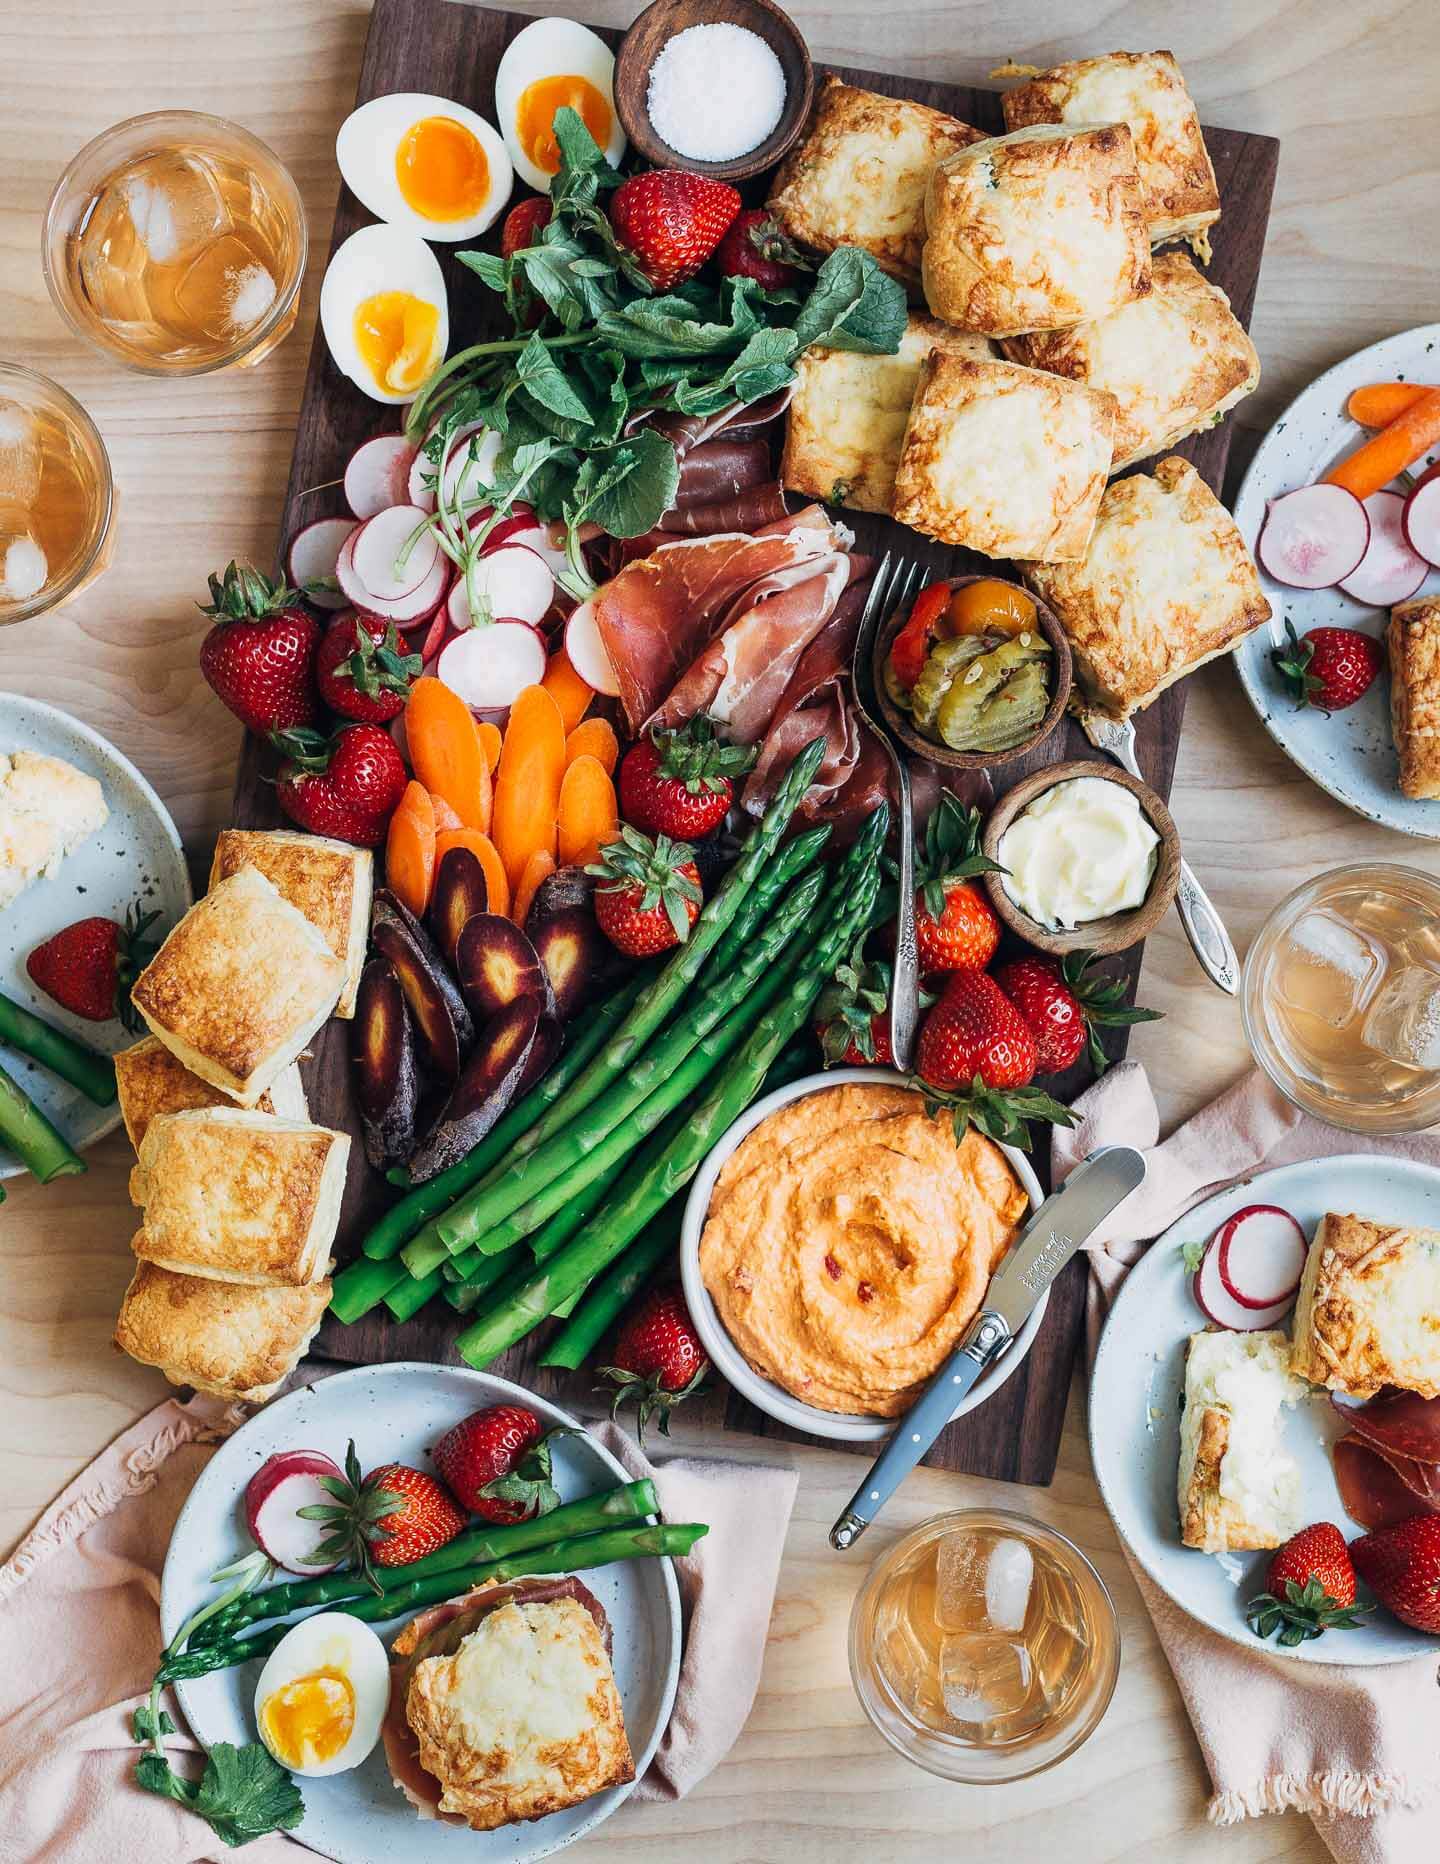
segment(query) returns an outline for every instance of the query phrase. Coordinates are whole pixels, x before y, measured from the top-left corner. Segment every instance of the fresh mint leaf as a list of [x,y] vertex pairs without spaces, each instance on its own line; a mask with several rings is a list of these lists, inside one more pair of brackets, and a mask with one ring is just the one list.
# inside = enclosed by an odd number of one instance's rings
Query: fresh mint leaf
[[504,293],[508,286],[510,271],[508,262],[498,255],[479,250],[465,250],[456,255],[460,263],[464,265],[494,291]]
[[814,345],[880,354],[893,354],[898,348],[906,326],[906,302],[903,288],[880,269],[873,256],[852,246],[837,247],[821,265],[812,291],[792,325],[797,353]]
[[254,1742],[240,1748],[220,1741],[212,1745],[192,1807],[228,1846],[237,1847],[272,1831],[289,1831],[301,1822],[304,1812],[303,1799],[291,1775],[282,1768],[262,1745]]
[[[563,106],[555,112],[552,126],[560,157],[560,168],[557,182],[561,204],[577,183],[587,180],[594,186],[607,190],[619,186],[622,178],[612,166],[588,130],[578,112],[569,106]],[[552,201],[557,197],[552,189]]]
[[594,424],[590,406],[560,367],[538,333],[533,335],[516,361],[516,373],[532,401],[564,420],[588,428]]

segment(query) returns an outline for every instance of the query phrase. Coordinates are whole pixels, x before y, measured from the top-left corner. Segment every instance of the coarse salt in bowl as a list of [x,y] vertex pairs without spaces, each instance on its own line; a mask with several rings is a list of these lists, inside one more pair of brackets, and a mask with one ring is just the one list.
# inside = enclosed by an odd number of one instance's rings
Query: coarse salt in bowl
[[654,132],[683,159],[722,163],[740,158],[769,138],[780,122],[787,99],[786,79],[778,56],[758,33],[729,22],[691,26],[667,41],[650,69],[646,106]]

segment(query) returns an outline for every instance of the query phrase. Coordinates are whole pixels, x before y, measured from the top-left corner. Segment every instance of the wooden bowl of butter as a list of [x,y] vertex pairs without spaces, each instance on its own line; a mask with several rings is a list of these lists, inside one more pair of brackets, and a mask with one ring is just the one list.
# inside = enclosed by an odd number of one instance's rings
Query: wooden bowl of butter
[[1007,871],[986,873],[983,879],[996,912],[1010,929],[1034,947],[1058,957],[1082,949],[1108,957],[1143,940],[1168,910],[1177,892],[1181,859],[1179,832],[1165,803],[1153,789],[1118,766],[1082,758],[1050,766],[1021,781],[995,804],[982,833],[982,851]]

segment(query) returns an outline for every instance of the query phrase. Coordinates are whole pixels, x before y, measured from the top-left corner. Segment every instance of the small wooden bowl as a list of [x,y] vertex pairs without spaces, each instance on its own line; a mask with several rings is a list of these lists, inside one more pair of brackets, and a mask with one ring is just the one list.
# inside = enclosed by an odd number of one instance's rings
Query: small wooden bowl
[[1069,640],[1057,617],[1035,593],[1006,578],[996,576],[966,575],[948,579],[952,590],[981,581],[996,581],[1018,590],[1035,605],[1038,626],[1052,648],[1054,685],[1047,710],[1032,736],[1011,749],[999,752],[969,752],[955,750],[917,731],[908,714],[892,702],[882,674],[892,641],[908,617],[908,610],[895,612],[877,631],[872,667],[877,701],[888,729],[916,756],[947,768],[959,770],[996,769],[1026,755],[1055,730],[1063,718],[1072,687],[1073,665]]
[[[631,145],[653,167],[688,170],[721,180],[738,181],[757,174],[778,162],[795,142],[808,119],[813,99],[814,74],[805,38],[790,17],[770,0],[653,0],[627,30],[618,50],[614,75],[614,94],[618,113]],[[772,48],[780,62],[787,88],[782,116],[770,136],[750,151],[726,161],[705,161],[688,158],[661,139],[652,126],[647,103],[651,68],[666,42],[690,26],[733,23],[754,32]]]
[[990,899],[1002,921],[1021,938],[1042,951],[1061,957],[1074,950],[1089,950],[1105,957],[1121,952],[1145,938],[1169,909],[1177,890],[1182,851],[1178,831],[1164,800],[1146,784],[1116,765],[1080,758],[1048,767],[1030,775],[1001,797],[992,810],[982,833],[982,852],[995,861],[1005,832],[1028,805],[1054,785],[1077,778],[1095,778],[1112,782],[1130,791],[1160,838],[1156,868],[1147,896],[1138,908],[1083,923],[1071,930],[1054,931],[1026,914],[1007,894],[1001,873],[987,872],[983,877]]

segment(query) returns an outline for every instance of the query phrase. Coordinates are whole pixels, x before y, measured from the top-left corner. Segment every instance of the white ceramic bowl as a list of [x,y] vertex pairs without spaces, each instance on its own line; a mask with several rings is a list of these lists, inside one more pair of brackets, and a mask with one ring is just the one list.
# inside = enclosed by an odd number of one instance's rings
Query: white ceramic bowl
[[[824,1410],[803,1403],[753,1369],[727,1334],[702,1279],[699,1266],[699,1245],[716,1179],[723,1165],[748,1134],[774,1111],[807,1095],[846,1084],[871,1082],[894,1085],[903,1079],[887,1069],[850,1067],[816,1073],[784,1086],[753,1104],[719,1139],[692,1183],[683,1219],[680,1252],[682,1278],[688,1307],[704,1346],[717,1369],[745,1398],[782,1423],[815,1436],[850,1442],[882,1441],[894,1432],[898,1419]],[[1048,1290],[1032,1311],[1008,1353],[980,1379],[952,1413],[952,1421],[983,1403],[1013,1372],[1029,1350],[1048,1305]],[[1033,1210],[1045,1195],[1026,1156],[1012,1147],[1000,1147],[1029,1198]]]

